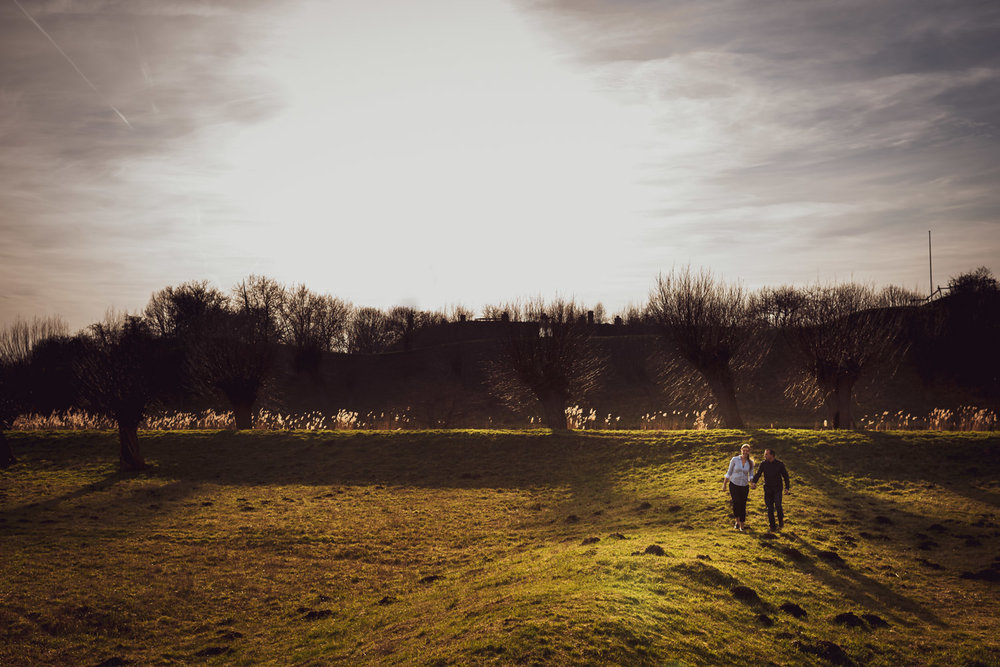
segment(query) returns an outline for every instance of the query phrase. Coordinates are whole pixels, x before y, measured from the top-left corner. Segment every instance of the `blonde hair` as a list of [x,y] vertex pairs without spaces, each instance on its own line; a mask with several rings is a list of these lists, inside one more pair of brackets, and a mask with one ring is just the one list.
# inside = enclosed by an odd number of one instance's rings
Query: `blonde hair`
[[755,464],[754,460],[751,457],[749,451],[751,449],[751,445],[748,443],[743,443],[740,448],[740,454],[742,458],[742,451],[745,447],[748,450],[747,459],[751,465],[752,468]]

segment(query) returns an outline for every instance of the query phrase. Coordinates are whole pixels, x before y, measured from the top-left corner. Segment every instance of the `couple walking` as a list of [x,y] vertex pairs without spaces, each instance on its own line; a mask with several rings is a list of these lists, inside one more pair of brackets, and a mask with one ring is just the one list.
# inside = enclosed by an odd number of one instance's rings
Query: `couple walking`
[[[723,491],[728,487],[732,500],[733,510],[736,520],[734,529],[743,531],[746,519],[746,508],[749,491],[756,488],[757,481],[764,476],[764,498],[768,516],[769,526],[772,531],[784,526],[784,516],[782,504],[782,480],[784,484],[784,491],[790,493],[790,481],[784,463],[777,459],[775,451],[771,448],[765,449],[764,459],[754,474],[754,462],[750,455],[750,444],[742,444],[739,455],[732,458],[723,481]],[[775,520],[777,514],[777,526]]]

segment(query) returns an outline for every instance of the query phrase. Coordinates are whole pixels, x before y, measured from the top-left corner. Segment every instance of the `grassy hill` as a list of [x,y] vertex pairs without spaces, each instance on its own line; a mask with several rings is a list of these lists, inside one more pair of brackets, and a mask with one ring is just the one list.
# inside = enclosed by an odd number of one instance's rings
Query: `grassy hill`
[[[150,471],[126,477],[117,473],[115,434],[96,432],[10,433],[20,463],[0,475],[0,664],[503,664],[897,664],[1000,665],[1000,488],[993,471],[1000,456],[1000,435],[977,433],[843,433],[784,431],[639,432],[455,431],[298,433],[294,432],[149,432],[141,436]],[[777,449],[793,476],[784,532],[767,534],[761,490],[751,493],[748,533],[734,532],[720,484],[726,464],[743,440]]]

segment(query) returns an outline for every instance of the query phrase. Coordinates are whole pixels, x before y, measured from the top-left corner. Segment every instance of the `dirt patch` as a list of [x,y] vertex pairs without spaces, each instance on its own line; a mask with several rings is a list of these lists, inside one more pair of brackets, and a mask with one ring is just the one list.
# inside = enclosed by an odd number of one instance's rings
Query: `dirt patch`
[[735,585],[730,590],[734,598],[743,602],[751,604],[760,604],[762,601],[756,591],[744,585]]
[[889,623],[877,615],[870,613],[865,613],[861,616],[869,625],[871,627],[877,629],[889,627]]
[[819,558],[833,565],[840,567],[846,566],[846,562],[844,560],[837,552],[830,550],[820,550],[818,553]]
[[851,628],[865,628],[865,623],[862,618],[861,618],[852,612],[845,612],[837,615],[833,618],[834,623]]
[[1000,582],[1000,570],[994,565],[993,567],[977,571],[978,572],[963,572],[960,576],[960,578],[965,579],[992,582]]
[[803,562],[809,559],[796,547],[786,546],[780,549],[780,552],[796,562]]
[[916,558],[917,562],[923,566],[928,568],[932,570],[944,570],[943,566],[935,562],[933,562],[923,558]]
[[815,655],[830,662],[830,663],[844,667],[851,667],[855,664],[838,644],[824,640],[820,640],[814,643],[802,642],[794,642],[797,649],[804,653]]
[[807,612],[797,604],[787,601],[781,604],[779,608],[783,611],[798,619],[807,617]]

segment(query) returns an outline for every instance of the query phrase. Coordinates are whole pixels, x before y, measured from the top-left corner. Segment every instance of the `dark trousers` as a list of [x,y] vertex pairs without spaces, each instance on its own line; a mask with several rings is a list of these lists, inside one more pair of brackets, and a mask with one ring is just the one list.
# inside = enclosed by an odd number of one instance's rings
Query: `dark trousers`
[[782,505],[782,496],[783,494],[782,487],[777,485],[765,485],[764,490],[764,497],[770,528],[776,527],[775,518],[776,513],[777,519],[783,523],[784,516]]
[[749,486],[740,486],[730,482],[729,489],[732,500],[734,514],[741,522],[745,522],[746,518],[746,509],[749,490]]

